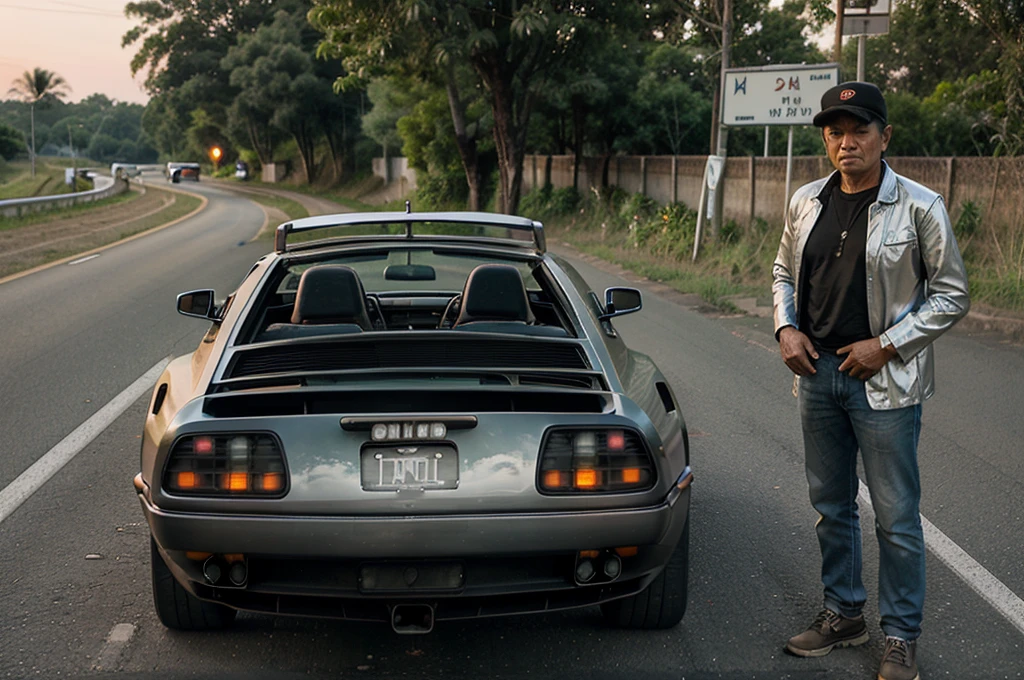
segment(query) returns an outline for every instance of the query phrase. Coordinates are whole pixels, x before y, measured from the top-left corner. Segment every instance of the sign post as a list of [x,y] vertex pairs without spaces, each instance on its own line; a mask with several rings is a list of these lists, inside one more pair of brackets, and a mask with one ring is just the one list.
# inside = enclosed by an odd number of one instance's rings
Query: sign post
[[[818,65],[787,65],[730,69],[726,74],[721,107],[723,124],[729,126],[789,126],[787,154],[785,205],[788,210],[792,164],[793,125],[812,125],[814,115],[820,111],[821,96],[830,88],[839,84],[839,65],[834,63]],[[877,0],[886,3],[890,0]]]
[[857,81],[865,80],[866,62],[866,40],[868,35],[876,35],[888,33],[890,20],[890,0],[844,0],[844,20],[842,30],[843,35],[857,36],[858,40],[857,65]]

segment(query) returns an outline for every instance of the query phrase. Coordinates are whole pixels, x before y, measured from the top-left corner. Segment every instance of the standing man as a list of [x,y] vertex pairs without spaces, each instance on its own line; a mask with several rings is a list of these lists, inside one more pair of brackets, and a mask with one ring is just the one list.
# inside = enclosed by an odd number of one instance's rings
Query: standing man
[[814,117],[836,173],[797,189],[791,201],[773,273],[775,330],[783,360],[796,376],[811,503],[820,516],[816,529],[821,551],[824,607],[807,630],[788,640],[786,651],[804,657],[824,656],[834,648],[864,644],[869,638],[862,611],[867,596],[861,577],[861,531],[859,526],[857,456],[860,451],[875,516],[880,558],[878,597],[885,647],[878,676],[880,680],[919,680],[915,647],[920,634],[925,591],[925,549],[919,512],[920,480],[917,458],[922,402],[933,394],[933,342],[969,311],[966,271],[941,196],[893,172],[881,158],[893,136],[883,95],[874,84],[849,81],[832,88],[822,96],[822,111]]

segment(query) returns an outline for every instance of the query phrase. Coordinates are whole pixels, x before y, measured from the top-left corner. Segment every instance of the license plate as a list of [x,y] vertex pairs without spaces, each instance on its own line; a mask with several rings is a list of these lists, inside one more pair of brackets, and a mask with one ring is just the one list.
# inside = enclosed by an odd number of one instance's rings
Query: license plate
[[459,479],[458,456],[455,447],[447,444],[409,444],[396,446],[365,446],[361,453],[361,480],[363,489],[369,491],[391,491],[407,489],[457,489]]
[[462,589],[464,582],[464,566],[460,563],[452,562],[442,563],[395,563],[365,564],[360,567],[359,587],[362,592],[384,592],[433,591],[453,591]]

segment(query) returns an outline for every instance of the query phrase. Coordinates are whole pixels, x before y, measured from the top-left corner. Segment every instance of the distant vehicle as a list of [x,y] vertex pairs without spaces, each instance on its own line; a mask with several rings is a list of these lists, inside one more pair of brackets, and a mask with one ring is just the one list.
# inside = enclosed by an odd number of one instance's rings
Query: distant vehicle
[[183,179],[190,179],[198,182],[200,178],[200,172],[201,168],[199,163],[189,162],[168,162],[165,174],[170,182],[176,183]]
[[111,164],[110,175],[116,179],[127,179],[141,175],[142,170],[137,165],[128,163],[115,163]]
[[642,308],[638,289],[612,287],[600,299],[567,262],[546,252],[543,226],[529,218],[471,212],[429,213],[326,214],[279,225],[273,253],[259,259],[227,301],[217,302],[214,290],[194,290],[178,296],[178,312],[213,323],[196,352],[172,361],[156,384],[146,416],[136,488],[151,534],[152,584],[158,619],[173,630],[209,630],[230,625],[237,610],[389,623],[398,633],[427,633],[435,622],[600,605],[610,625],[640,629],[669,629],[681,620],[686,609],[691,471],[686,425],[666,378],[649,357],[627,348],[612,322]]
[[235,178],[244,181],[249,179],[249,168],[247,163],[243,161],[239,160],[236,164]]

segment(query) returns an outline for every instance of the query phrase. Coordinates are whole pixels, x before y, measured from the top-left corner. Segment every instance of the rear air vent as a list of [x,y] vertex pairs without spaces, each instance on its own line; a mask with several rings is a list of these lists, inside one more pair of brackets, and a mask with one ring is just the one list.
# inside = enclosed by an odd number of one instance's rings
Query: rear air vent
[[676,410],[676,406],[670,390],[666,383],[662,382],[656,382],[655,385],[667,413],[670,413]]
[[521,386],[561,387],[591,389],[601,389],[601,386],[595,384],[596,378],[590,375],[572,375],[538,374],[528,373],[530,374],[521,374],[518,381]]
[[168,383],[162,383],[159,387],[153,401],[152,414],[157,415],[161,409],[166,397],[168,390]]
[[362,391],[340,390],[300,390],[288,392],[240,393],[206,396],[203,413],[212,417],[223,418],[321,414],[349,415],[365,413],[481,413],[488,412],[603,413],[609,405],[607,394],[598,392],[522,391],[512,389],[430,390],[374,390]]
[[581,346],[575,342],[558,342],[527,340],[485,340],[481,338],[463,338],[455,333],[443,338],[419,336],[415,337],[387,338],[376,335],[372,338],[356,338],[311,342],[291,342],[285,345],[236,350],[224,377],[228,379],[264,375],[386,368],[426,367],[540,369],[589,369],[588,363]]

